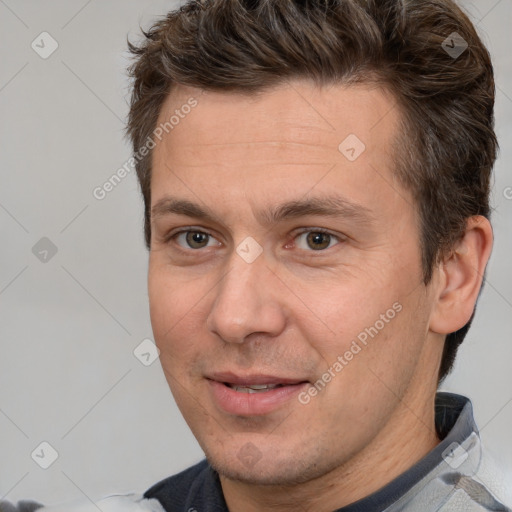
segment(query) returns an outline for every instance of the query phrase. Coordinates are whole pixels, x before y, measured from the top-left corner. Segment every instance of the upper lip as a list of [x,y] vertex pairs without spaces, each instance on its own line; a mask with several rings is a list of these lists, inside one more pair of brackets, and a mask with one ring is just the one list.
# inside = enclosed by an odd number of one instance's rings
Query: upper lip
[[289,385],[307,382],[307,379],[295,378],[288,378],[272,375],[261,374],[241,375],[237,375],[231,372],[217,372],[207,376],[208,379],[217,381],[223,383],[241,386],[245,386],[253,384],[259,385],[270,384],[278,384]]

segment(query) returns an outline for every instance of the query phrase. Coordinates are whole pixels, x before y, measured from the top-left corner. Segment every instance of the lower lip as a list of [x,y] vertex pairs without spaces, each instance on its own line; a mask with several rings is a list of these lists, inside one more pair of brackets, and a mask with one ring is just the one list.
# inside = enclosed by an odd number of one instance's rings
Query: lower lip
[[303,383],[291,385],[287,385],[262,392],[250,393],[236,391],[222,383],[214,380],[207,379],[215,403],[225,412],[235,415],[263,415],[272,412],[299,394],[309,383]]

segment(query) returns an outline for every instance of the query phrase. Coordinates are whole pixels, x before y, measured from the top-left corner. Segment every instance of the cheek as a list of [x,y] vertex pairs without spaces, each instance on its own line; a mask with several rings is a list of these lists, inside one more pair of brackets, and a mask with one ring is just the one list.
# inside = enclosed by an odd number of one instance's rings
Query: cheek
[[[353,425],[343,432],[347,446],[358,443],[361,435],[374,435],[378,425],[382,426],[393,409],[403,400],[409,388],[420,358],[423,340],[419,332],[423,330],[422,319],[411,315],[413,305],[402,300],[403,309],[380,330],[375,325],[375,319],[369,318],[368,324],[362,331],[355,327],[352,332],[364,332],[366,344],[362,343],[357,336],[348,335],[338,339],[338,346],[323,347],[324,372],[330,368],[335,377],[328,377],[331,381],[319,394],[318,408],[321,404],[322,414],[317,415],[312,421],[330,425],[333,435],[337,435],[340,425]],[[340,355],[343,359],[343,368],[337,372],[334,365]],[[322,377],[329,375],[325,372]]]
[[[321,324],[312,314],[308,319],[300,319],[302,332],[320,356],[322,370],[328,370],[342,357],[343,370],[333,371],[337,375],[343,373],[346,379],[350,374],[350,382],[363,384],[380,376],[385,376],[386,381],[398,383],[408,377],[404,374],[415,367],[421,352],[428,328],[429,305],[422,286],[418,286],[411,294],[410,285],[390,278],[386,283],[379,281],[378,287],[368,281],[363,287],[359,282],[337,287],[318,296],[309,293],[309,301],[325,306]],[[337,379],[340,386],[342,379]]]
[[171,363],[177,368],[178,361],[190,358],[193,347],[192,341],[198,330],[200,323],[198,317],[205,297],[198,286],[184,286],[169,272],[155,264],[150,263],[150,268],[148,276],[148,287],[151,322],[156,343],[161,352],[161,360],[167,366]]
[[151,323],[156,344],[160,351],[160,362],[170,389],[179,408],[183,411],[189,411],[188,415],[195,414],[194,404],[190,402],[191,379],[195,379],[196,372],[190,373],[196,366],[201,354],[201,345],[195,342],[199,331],[199,326],[197,301],[185,288],[183,292],[176,285],[176,280],[167,278],[164,274],[150,270],[148,284]]
[[383,333],[389,330],[391,325],[397,322],[397,317],[401,315],[393,307],[400,294],[388,285],[377,288],[373,288],[366,283],[359,280],[344,283],[340,280],[338,285],[329,287],[319,292],[311,290],[303,295],[308,298],[306,304],[308,311],[306,316],[301,315],[296,317],[298,321],[302,323],[302,328],[310,340],[315,340],[315,344],[335,358],[349,349],[353,341],[359,341],[364,348],[364,342],[375,337],[381,339]]

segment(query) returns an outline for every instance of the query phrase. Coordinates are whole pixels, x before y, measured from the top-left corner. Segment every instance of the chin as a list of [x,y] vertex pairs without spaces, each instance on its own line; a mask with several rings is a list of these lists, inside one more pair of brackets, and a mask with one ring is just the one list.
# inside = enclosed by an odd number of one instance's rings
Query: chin
[[301,484],[319,477],[334,469],[338,465],[333,463],[332,467],[328,467],[328,462],[325,458],[308,463],[305,459],[302,451],[294,452],[300,454],[300,459],[295,455],[286,454],[284,459],[278,457],[272,447],[267,446],[268,454],[262,453],[259,458],[250,459],[236,456],[241,452],[230,454],[225,452],[221,454],[217,453],[207,452],[206,457],[211,466],[223,477],[227,479],[253,485],[267,485],[292,486]]

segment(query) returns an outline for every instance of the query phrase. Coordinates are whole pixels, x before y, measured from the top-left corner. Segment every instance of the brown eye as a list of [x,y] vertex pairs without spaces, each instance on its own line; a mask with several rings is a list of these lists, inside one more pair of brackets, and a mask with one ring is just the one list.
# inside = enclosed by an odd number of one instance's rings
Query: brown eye
[[320,251],[331,248],[341,242],[340,237],[320,230],[310,230],[308,231],[304,231],[295,237],[295,246],[299,249],[307,251]]
[[208,234],[198,231],[188,231],[183,233],[179,234],[178,239],[184,237],[186,244],[189,248],[196,249],[200,249],[205,247],[209,244],[210,237]]
[[306,240],[309,247],[314,250],[321,250],[329,247],[331,240],[331,235],[321,232],[308,232]]

